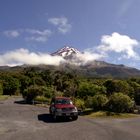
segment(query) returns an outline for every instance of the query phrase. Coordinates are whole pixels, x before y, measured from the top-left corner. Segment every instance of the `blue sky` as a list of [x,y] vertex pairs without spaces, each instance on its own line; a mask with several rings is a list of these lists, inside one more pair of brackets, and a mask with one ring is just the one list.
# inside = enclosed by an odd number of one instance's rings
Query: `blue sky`
[[[85,52],[94,58],[117,64],[123,64],[140,69],[140,63],[139,65],[140,57],[140,30],[139,32],[140,18],[139,10],[140,0],[73,0],[1,0],[0,3],[0,65],[4,65],[20,63],[26,63],[30,58],[35,65],[35,61],[41,62],[45,59],[45,61],[54,60],[47,54],[53,52],[61,48],[65,45],[72,46],[76,48],[80,51]],[[27,60],[23,60],[24,57]]]

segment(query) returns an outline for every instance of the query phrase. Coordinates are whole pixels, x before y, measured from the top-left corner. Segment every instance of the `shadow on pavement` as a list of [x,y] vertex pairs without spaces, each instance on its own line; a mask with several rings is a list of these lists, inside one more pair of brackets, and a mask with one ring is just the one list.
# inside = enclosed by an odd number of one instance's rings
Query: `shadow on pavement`
[[25,100],[22,100],[18,101],[14,101],[14,103],[19,104],[27,104]]
[[56,120],[49,114],[39,114],[38,116],[38,120],[41,121],[45,122],[46,123],[59,123],[69,122],[73,121],[69,118],[60,118]]

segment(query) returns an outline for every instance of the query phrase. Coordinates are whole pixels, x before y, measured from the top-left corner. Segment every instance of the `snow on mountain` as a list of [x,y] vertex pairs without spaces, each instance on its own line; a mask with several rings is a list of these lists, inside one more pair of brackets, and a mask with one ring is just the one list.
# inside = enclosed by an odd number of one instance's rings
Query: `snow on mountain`
[[82,53],[81,52],[74,48],[72,47],[66,46],[61,49],[57,51],[52,54],[54,56],[59,55],[57,56],[61,56],[66,59],[66,58],[70,58],[74,55]]

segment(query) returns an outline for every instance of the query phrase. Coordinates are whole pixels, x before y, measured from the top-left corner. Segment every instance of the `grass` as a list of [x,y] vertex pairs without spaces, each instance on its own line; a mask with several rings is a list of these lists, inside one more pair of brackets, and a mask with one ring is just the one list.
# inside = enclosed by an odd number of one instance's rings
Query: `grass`
[[9,96],[7,95],[0,95],[0,101],[8,99]]
[[48,105],[50,101],[51,100],[43,96],[37,96],[35,99],[33,104],[37,105],[35,106],[44,107],[48,107]]
[[37,96],[35,99],[35,101],[42,102],[49,102],[51,101],[47,98],[43,96]]
[[96,111],[98,112],[93,112],[89,114],[85,115],[86,117],[95,118],[117,118],[115,119],[124,118],[131,118],[140,116],[140,115],[136,114],[128,113],[117,113],[105,111]]

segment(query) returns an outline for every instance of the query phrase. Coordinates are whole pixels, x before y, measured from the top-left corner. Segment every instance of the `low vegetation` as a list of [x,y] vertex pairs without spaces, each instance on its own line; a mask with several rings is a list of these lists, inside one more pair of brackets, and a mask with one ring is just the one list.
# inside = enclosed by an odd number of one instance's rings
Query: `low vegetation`
[[7,95],[0,95],[0,101],[2,101],[8,99],[9,96]]
[[33,101],[44,102],[50,102],[50,99],[54,96],[66,96],[71,97],[78,108],[82,110],[89,108],[93,111],[98,113],[95,114],[101,114],[98,111],[119,113],[129,113],[134,112],[135,106],[140,104],[140,78],[119,79],[109,78],[101,78],[91,77],[93,78],[78,76],[74,73],[76,72],[71,73],[64,71],[54,70],[56,69],[50,70],[38,70],[33,67],[29,67],[21,71],[0,72],[0,98],[3,95],[22,95],[24,99],[25,99],[27,103],[32,103]]
[[114,119],[122,118],[126,118],[137,117],[140,115],[129,113],[119,113],[104,111],[99,111],[95,112],[90,113],[92,114],[85,115],[86,117],[95,118],[107,118],[105,117],[110,118],[116,118]]

